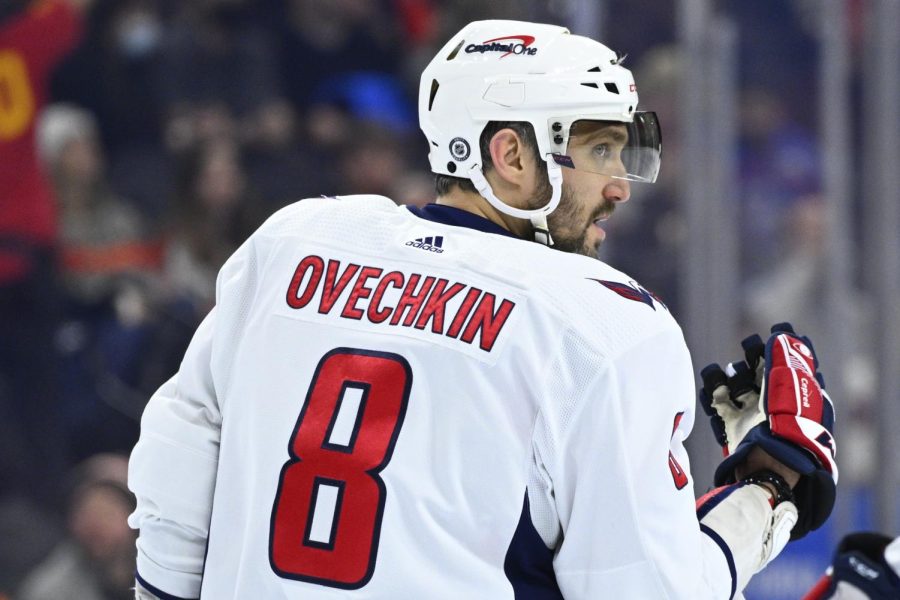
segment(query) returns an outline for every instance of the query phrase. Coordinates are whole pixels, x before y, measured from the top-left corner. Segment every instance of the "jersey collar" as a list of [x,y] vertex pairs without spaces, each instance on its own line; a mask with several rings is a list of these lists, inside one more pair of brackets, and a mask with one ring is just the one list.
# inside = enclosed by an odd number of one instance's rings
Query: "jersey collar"
[[519,239],[509,231],[489,220],[459,208],[433,203],[429,203],[422,207],[408,205],[407,208],[416,216],[427,220],[454,226],[464,227],[484,232],[503,235]]

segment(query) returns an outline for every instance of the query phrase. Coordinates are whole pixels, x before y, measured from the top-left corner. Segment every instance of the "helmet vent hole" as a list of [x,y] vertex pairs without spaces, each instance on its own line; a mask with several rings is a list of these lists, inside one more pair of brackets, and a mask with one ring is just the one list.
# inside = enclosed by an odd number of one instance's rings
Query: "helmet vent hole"
[[599,89],[599,87],[596,83],[590,82],[592,83],[583,83],[580,85],[587,87],[593,88],[595,89]]
[[614,83],[608,82],[604,84],[607,91],[614,94],[619,94],[619,90],[616,84]]
[[431,141],[431,144],[436,147],[439,147],[439,144],[437,142]]
[[455,173],[457,169],[457,165],[452,162],[448,162],[447,166],[447,170],[451,173]]
[[457,55],[465,42],[465,40],[461,40],[459,43],[451,52],[447,57],[446,61],[452,61]]
[[588,70],[588,72],[599,72],[601,71],[601,67],[600,69],[599,65]]
[[429,101],[428,110],[431,111],[436,95],[440,85],[435,79],[432,82]]

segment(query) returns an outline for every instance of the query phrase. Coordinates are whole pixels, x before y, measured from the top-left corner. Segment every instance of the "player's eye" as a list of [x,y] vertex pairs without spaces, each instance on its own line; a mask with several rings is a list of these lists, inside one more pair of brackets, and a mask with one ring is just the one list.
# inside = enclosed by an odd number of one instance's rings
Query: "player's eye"
[[598,145],[594,147],[593,151],[596,156],[601,159],[607,159],[611,153],[611,149],[609,144],[604,143]]

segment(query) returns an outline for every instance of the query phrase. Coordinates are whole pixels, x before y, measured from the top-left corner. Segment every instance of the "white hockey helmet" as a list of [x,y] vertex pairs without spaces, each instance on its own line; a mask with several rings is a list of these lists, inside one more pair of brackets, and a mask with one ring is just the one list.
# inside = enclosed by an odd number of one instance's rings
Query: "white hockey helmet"
[[[517,21],[491,20],[469,23],[442,48],[422,73],[419,92],[419,120],[430,146],[429,159],[433,173],[470,179],[481,195],[497,209],[506,214],[531,220],[537,241],[551,245],[546,218],[559,204],[562,185],[561,166],[642,182],[654,182],[659,169],[661,138],[656,113],[636,112],[638,97],[631,72],[620,65],[620,58],[606,46],[588,38],[571,34],[560,26]],[[488,121],[514,121],[531,123],[536,136],[540,155],[546,162],[553,193],[549,202],[541,208],[525,210],[510,206],[497,198],[483,174],[479,140]],[[624,123],[629,137],[614,168],[605,160],[575,162],[566,152],[574,123],[585,120]]]

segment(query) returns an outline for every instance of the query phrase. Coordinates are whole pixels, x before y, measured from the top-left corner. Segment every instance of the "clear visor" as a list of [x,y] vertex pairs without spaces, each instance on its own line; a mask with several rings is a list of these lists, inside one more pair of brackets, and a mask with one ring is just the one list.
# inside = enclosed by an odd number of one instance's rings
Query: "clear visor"
[[551,153],[552,160],[561,166],[583,171],[634,181],[651,183],[655,181],[659,171],[661,152],[661,134],[656,112],[636,112],[632,123],[608,121],[578,120],[572,123],[565,154]]

